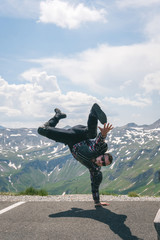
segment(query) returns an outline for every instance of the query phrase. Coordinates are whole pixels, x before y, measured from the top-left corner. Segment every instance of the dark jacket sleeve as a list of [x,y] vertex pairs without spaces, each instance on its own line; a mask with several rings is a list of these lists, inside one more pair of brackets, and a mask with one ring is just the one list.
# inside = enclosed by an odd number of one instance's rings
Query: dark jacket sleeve
[[100,184],[102,181],[102,172],[100,171],[94,171],[90,170],[91,183],[91,187],[93,199],[95,203],[99,203],[100,202],[99,189]]

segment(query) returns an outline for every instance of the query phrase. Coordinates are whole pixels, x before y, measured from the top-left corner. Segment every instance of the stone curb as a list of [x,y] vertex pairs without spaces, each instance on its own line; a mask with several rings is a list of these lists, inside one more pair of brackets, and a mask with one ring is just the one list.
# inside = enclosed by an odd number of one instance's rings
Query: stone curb
[[[22,195],[18,196],[4,195],[0,195],[0,201],[40,201],[93,201],[92,195],[90,194],[74,194],[70,195],[64,194],[66,195],[56,195],[40,196],[36,196]],[[159,201],[160,203],[160,197],[129,197],[126,195],[115,196],[109,195],[100,195],[100,200],[103,201]]]

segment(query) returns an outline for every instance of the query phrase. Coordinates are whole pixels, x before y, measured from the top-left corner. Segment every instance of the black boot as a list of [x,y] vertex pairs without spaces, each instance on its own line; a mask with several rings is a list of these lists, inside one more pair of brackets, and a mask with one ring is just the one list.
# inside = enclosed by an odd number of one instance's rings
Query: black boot
[[60,109],[56,108],[54,110],[56,114],[55,115],[54,117],[58,118],[56,119],[59,120],[67,117],[66,114],[61,112]]
[[42,124],[41,128],[54,127],[56,126],[60,119],[66,118],[67,117],[66,114],[65,114],[60,111],[61,110],[57,108],[53,110],[55,111],[55,113],[54,117],[53,117],[43,125]]
[[106,114],[105,114],[97,103],[95,103],[92,107],[91,112],[102,124],[107,123],[107,119]]
[[49,120],[49,121],[45,124],[51,127],[55,127],[59,121],[59,120],[67,117],[66,114],[63,113],[59,110],[61,109],[56,108],[54,109],[55,113],[54,117]]

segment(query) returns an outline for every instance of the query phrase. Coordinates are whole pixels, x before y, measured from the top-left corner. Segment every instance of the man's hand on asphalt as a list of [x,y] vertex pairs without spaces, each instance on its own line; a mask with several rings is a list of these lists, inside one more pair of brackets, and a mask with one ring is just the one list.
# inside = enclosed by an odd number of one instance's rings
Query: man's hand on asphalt
[[95,207],[107,206],[111,205],[109,203],[105,202],[101,202],[96,204],[95,203]]

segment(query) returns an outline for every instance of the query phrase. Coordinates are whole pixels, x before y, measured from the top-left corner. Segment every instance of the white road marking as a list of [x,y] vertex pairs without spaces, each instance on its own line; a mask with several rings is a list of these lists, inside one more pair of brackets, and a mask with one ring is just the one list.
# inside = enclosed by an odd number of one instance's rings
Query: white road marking
[[18,202],[12,205],[1,210],[0,209],[0,214],[2,214],[18,206],[21,206],[19,205],[26,203],[23,201],[19,202]]

